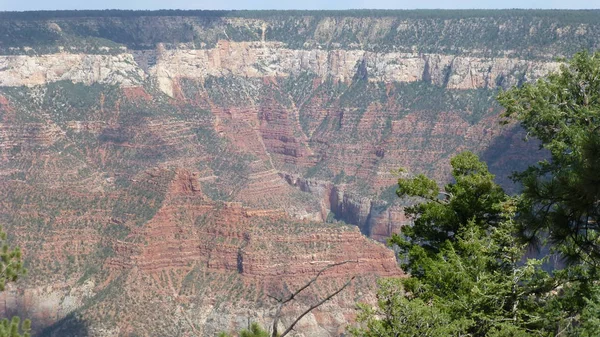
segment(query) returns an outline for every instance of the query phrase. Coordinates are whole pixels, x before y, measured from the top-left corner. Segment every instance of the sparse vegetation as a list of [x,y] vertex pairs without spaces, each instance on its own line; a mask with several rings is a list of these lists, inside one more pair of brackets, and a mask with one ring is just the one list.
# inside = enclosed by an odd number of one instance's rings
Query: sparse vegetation
[[[498,99],[507,109],[505,117],[516,119],[550,151],[551,158],[513,176],[525,187],[522,194],[511,198],[495,183],[485,164],[471,153],[462,153],[451,160],[454,182],[440,190],[436,182],[423,175],[399,179],[398,196],[418,197],[421,201],[405,211],[414,219],[414,225],[403,229],[401,234],[392,236],[389,243],[399,245],[403,269],[411,274],[408,279],[384,281],[380,284],[378,307],[363,306],[359,319],[360,325],[351,330],[354,336],[547,336],[591,336],[600,331],[597,315],[599,304],[597,277],[600,246],[597,227],[600,184],[598,162],[600,147],[598,138],[600,103],[600,53],[591,54],[584,52],[578,54],[556,74],[501,94]],[[548,272],[542,269],[542,260],[524,257],[531,238],[537,238],[566,260],[567,265]]]
[[[270,337],[268,332],[261,328],[259,324],[254,322],[251,325],[248,329],[244,329],[240,331],[239,336],[240,337]],[[231,337],[231,335],[224,332],[223,332],[219,334],[219,337]]]
[[[262,26],[232,24],[228,19],[236,18],[265,20],[270,25],[266,35],[269,41],[281,41],[291,48],[299,49],[321,47],[332,48],[343,45],[347,48],[364,48],[371,51],[393,51],[412,52],[414,46],[421,52],[439,51],[450,54],[478,50],[490,56],[502,56],[503,51],[510,50],[523,56],[542,57],[550,52],[568,56],[581,49],[596,45],[599,26],[597,21],[598,11],[480,10],[461,11],[441,10],[386,11],[382,10],[315,11],[190,11],[172,10],[150,11],[129,11],[107,10],[103,11],[64,11],[10,12],[0,13],[2,20],[0,27],[5,33],[0,40],[0,52],[24,54],[28,51],[18,48],[24,45],[34,48],[29,53],[42,53],[57,52],[60,45],[80,52],[103,53],[119,53],[121,45],[131,49],[151,49],[159,43],[174,47],[182,43],[197,49],[203,44],[209,47],[214,46],[220,38],[236,41],[260,41],[262,34]],[[375,29],[372,34],[364,34],[364,26],[353,24],[359,18],[369,23],[383,19],[392,20],[392,25],[388,30],[379,32]],[[333,20],[339,27],[327,38],[320,36],[319,31],[323,20]],[[575,29],[567,29],[575,24],[584,24],[589,28],[586,35],[577,34]],[[562,43],[556,39],[559,31],[569,36],[570,43]],[[49,28],[44,20],[51,20],[57,25]],[[537,27],[533,32],[529,27]],[[155,29],[159,24],[162,29]]]
[[[93,70],[94,76],[76,77],[86,84],[52,78],[69,78],[80,66],[30,73],[25,87],[0,87],[0,221],[17,233],[28,258],[21,263],[20,251],[5,246],[0,253],[0,289],[23,273],[25,264],[37,277],[23,280],[59,307],[57,316],[73,311],[39,336],[86,335],[87,327],[116,334],[185,336],[201,334],[198,324],[222,324],[223,316],[240,318],[235,305],[258,311],[276,302],[275,324],[267,329],[276,335],[283,308],[303,289],[286,282],[279,297],[270,290],[290,272],[304,274],[312,264],[341,259],[348,246],[345,238],[360,235],[339,219],[361,223],[361,230],[379,238],[393,230],[400,205],[415,223],[390,239],[409,278],[381,280],[377,306],[362,306],[358,324],[351,332],[357,336],[596,336],[600,328],[599,246],[600,152],[600,54],[579,53],[558,73],[531,84],[526,76],[539,74],[553,57],[600,47],[600,11],[350,11],[97,11],[0,13],[0,54],[37,56],[57,52],[83,55],[82,72]],[[504,109],[506,120],[519,122],[528,134],[539,139],[548,159],[513,177],[524,189],[517,197],[508,195],[484,163],[466,149],[482,151],[501,136],[500,149],[489,150],[490,168],[506,172],[512,169],[507,162],[527,151],[508,149],[520,131],[505,133],[491,124]],[[198,76],[182,78],[167,71],[173,95],[165,94],[160,68],[147,69],[167,59],[174,48],[206,51],[211,66],[235,57],[252,58],[254,63],[228,74],[197,65]],[[123,55],[128,67],[137,65],[147,73],[114,72],[106,81],[117,84],[124,75],[140,86],[88,82],[106,68],[85,54]],[[350,274],[343,281],[316,285],[304,304],[305,314],[349,285]],[[378,66],[403,69],[405,55],[424,68],[397,82]],[[16,319],[0,321],[0,337],[28,335],[29,323]],[[318,73],[280,71],[280,55],[302,55],[293,60]],[[389,168],[401,162],[412,167],[396,186],[389,186]],[[455,85],[463,69],[496,75]],[[8,81],[15,76],[11,61],[37,68],[44,62],[9,56]],[[228,41],[248,41],[249,52],[236,53],[227,54]],[[364,278],[357,278],[352,296],[362,300],[362,289],[373,289]],[[472,57],[491,60],[480,69],[458,67]],[[266,337],[270,334],[255,323],[239,334]],[[523,257],[535,245],[541,249],[540,259]],[[359,261],[370,264],[387,252],[378,252]],[[386,275],[393,274],[394,258],[387,254]],[[10,300],[6,300],[7,313],[20,312]],[[42,284],[48,279],[61,285],[50,290]],[[181,70],[194,65],[181,58]],[[276,76],[257,77],[262,69]],[[303,221],[295,221],[283,213],[298,215]],[[324,223],[307,220],[327,216]],[[269,52],[280,47],[283,54]],[[292,330],[297,319],[282,334]]]

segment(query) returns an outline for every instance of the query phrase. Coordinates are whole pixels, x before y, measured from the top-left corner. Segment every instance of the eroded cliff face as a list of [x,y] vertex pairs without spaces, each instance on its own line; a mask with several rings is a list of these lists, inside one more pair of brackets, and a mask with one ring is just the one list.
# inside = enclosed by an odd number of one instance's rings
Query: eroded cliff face
[[111,84],[126,86],[139,85],[146,75],[136,63],[132,54],[106,55],[89,55],[81,54],[61,53],[48,55],[34,56],[17,55],[0,57],[0,78],[0,86],[29,86],[44,85],[48,83],[64,80],[90,85],[94,83]]
[[494,88],[500,85],[509,87],[530,79],[536,79],[558,69],[559,63],[547,61],[534,61],[504,57],[496,58],[483,58],[433,54],[381,53],[370,52],[363,50],[296,50],[288,49],[281,43],[237,43],[220,40],[215,49],[203,50],[165,50],[158,53],[156,65],[149,69],[149,73],[156,77],[162,91],[171,96],[173,95],[173,81],[180,77],[204,80],[207,77],[239,76],[247,78],[282,77],[308,72],[318,77],[344,82],[349,82],[359,76],[374,82],[393,82],[400,83],[424,81],[450,89],[465,89]]
[[6,33],[0,41],[0,141],[0,221],[24,250],[31,276],[2,296],[4,313],[19,312],[34,319],[36,331],[55,336],[212,335],[221,330],[235,331],[254,320],[268,325],[274,312],[268,296],[297,287],[328,263],[356,260],[327,272],[319,286],[287,311],[283,322],[288,322],[318,295],[323,295],[357,275],[352,287],[299,323],[298,336],[339,336],[354,318],[356,301],[373,302],[377,277],[401,277],[393,252],[375,241],[382,241],[408,223],[393,189],[397,178],[391,171],[400,167],[435,177],[442,184],[449,179],[449,157],[467,149],[482,155],[504,184],[508,173],[540,158],[536,144],[524,143],[518,127],[498,125],[499,108],[493,98],[497,89],[537,79],[560,67],[553,56],[567,56],[581,47],[599,46],[599,24],[583,12],[579,21],[544,12],[518,13],[511,19],[472,13],[458,20],[452,13],[406,17],[403,11],[368,15],[259,14],[203,13],[195,15],[88,17],[69,17],[25,18],[19,13],[0,22]]
[[[40,56],[0,56],[0,86],[32,86],[63,80],[86,84],[101,83],[128,86],[139,85],[147,77],[157,82],[161,91],[172,97],[178,80],[184,78],[203,81],[210,77],[238,76],[245,78],[274,78],[309,73],[321,78],[350,83],[357,75],[374,82],[390,82],[401,83],[423,81],[449,89],[470,89],[508,87],[525,81],[539,78],[559,68],[559,62],[501,57],[495,58],[484,58],[437,54],[379,53],[362,50],[298,50],[286,48],[283,43],[267,42],[233,42],[221,40],[214,49],[182,49],[168,50],[160,46],[155,50],[141,51],[111,55],[52,54]],[[154,64],[143,69],[139,64],[146,65],[153,59]]]
[[402,206],[397,203],[366,197],[347,191],[344,185],[336,185],[328,181],[307,179],[297,175],[286,173],[279,174],[291,185],[304,192],[317,196],[320,200],[322,215],[321,221],[340,221],[358,226],[363,234],[376,240],[384,242],[394,233],[398,233],[402,227],[411,223],[404,213]]
[[[71,257],[65,280],[44,286],[33,286],[17,292],[2,293],[2,314],[19,311],[35,320],[37,326],[54,323],[77,309],[85,319],[87,334],[91,336],[119,336],[131,334],[158,335],[182,334],[211,336],[224,329],[238,329],[249,320],[269,324],[275,308],[267,296],[285,293],[284,288],[299,287],[326,265],[347,260],[352,262],[326,271],[317,290],[311,290],[287,311],[284,322],[301,313],[303,307],[310,304],[311,296],[321,296],[353,276],[359,277],[349,291],[313,313],[303,322],[300,336],[330,336],[343,332],[347,319],[355,315],[355,299],[372,302],[375,276],[401,276],[393,252],[361,235],[356,227],[309,222],[298,222],[275,210],[258,211],[235,203],[216,203],[203,195],[198,173],[180,169],[176,171],[153,169],[138,177],[139,182],[166,194],[162,204],[144,226],[127,229],[127,220],[97,218],[100,226],[91,226],[80,232],[72,230],[52,233],[53,240],[44,247],[45,254],[36,256],[36,265],[51,264],[61,253]],[[26,247],[31,234],[22,233],[15,239]],[[159,327],[153,322],[160,317],[171,323]],[[90,257],[95,250],[108,251],[106,255]],[[48,330],[61,336],[60,327]],[[98,235],[108,228],[112,236]],[[153,301],[161,301],[161,306],[152,305]]]

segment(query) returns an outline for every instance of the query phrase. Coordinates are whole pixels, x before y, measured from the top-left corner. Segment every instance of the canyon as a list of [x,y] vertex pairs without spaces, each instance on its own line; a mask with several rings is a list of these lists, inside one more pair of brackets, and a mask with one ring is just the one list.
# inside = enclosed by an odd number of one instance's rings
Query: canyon
[[221,331],[236,331],[255,321],[267,326],[273,318],[276,303],[269,297],[294,291],[328,264],[352,261],[324,272],[317,285],[283,312],[285,325],[310,305],[356,276],[350,287],[302,320],[294,336],[340,336],[356,317],[356,302],[375,303],[378,277],[402,277],[394,252],[383,244],[390,235],[411,222],[401,210],[412,201],[396,198],[395,183],[402,174],[425,173],[443,184],[449,181],[449,158],[466,149],[481,155],[506,189],[515,189],[507,176],[545,156],[515,124],[500,125],[501,109],[494,99],[497,91],[536,80],[560,68],[561,59],[579,50],[600,48],[598,11],[501,11],[243,12],[177,11],[155,12],[61,12],[1,13],[0,63],[0,221],[13,243],[22,247],[29,274],[0,295],[0,313],[32,318],[36,336],[212,336]]

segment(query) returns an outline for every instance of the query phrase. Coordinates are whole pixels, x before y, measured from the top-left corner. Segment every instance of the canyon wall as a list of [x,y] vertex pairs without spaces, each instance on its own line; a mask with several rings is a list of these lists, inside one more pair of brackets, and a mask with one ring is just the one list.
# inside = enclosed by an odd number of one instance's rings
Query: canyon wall
[[13,242],[22,247],[30,275],[0,296],[0,312],[34,318],[34,332],[41,336],[211,336],[220,330],[235,331],[254,321],[269,325],[275,311],[269,295],[283,294],[300,285],[328,264],[352,260],[325,273],[320,283],[284,313],[285,324],[306,307],[355,276],[351,287],[300,322],[296,336],[339,336],[356,316],[356,302],[374,303],[377,277],[403,277],[392,251],[380,243],[409,223],[402,210],[408,201],[395,197],[396,169],[428,174],[443,184],[449,180],[449,158],[466,149],[481,154],[504,187],[512,188],[507,175],[543,157],[535,142],[523,142],[523,132],[513,124],[499,125],[501,109],[494,99],[498,90],[536,80],[561,67],[557,58],[600,47],[599,11],[422,11],[258,12],[163,11],[157,12],[82,11],[68,12],[0,13],[0,220]]
[[390,237],[392,233],[398,233],[402,226],[408,225],[412,222],[404,214],[402,206],[388,201],[373,199],[344,191],[346,186],[340,186],[327,181],[307,179],[297,175],[286,173],[279,173],[290,185],[295,187],[302,191],[316,196],[321,200],[322,216],[322,221],[328,221],[337,220],[358,226],[363,234],[379,241],[385,242]]
[[[536,79],[558,69],[560,63],[551,61],[535,61],[504,57],[492,58],[483,58],[436,54],[398,53],[379,53],[360,50],[295,50],[286,48],[282,43],[264,42],[241,42],[219,41],[215,48],[195,50],[185,49],[166,50],[159,45],[157,50],[149,50],[111,55],[87,55],[63,53],[38,56],[0,56],[0,86],[33,86],[63,80],[86,84],[101,83],[129,86],[138,85],[146,78],[157,81],[160,89],[173,98],[176,81],[181,78],[195,79],[203,81],[208,77],[240,76],[246,78],[285,77],[307,72],[319,77],[345,82],[361,76],[370,81],[399,83],[423,81],[450,89],[468,89],[508,87],[530,79]],[[151,58],[156,63],[143,69],[139,64],[148,64]]]

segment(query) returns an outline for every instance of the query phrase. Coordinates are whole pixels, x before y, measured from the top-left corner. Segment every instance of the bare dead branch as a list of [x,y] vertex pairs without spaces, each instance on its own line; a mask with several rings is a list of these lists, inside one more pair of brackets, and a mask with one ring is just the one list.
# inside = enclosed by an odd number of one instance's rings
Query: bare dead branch
[[[354,263],[358,263],[358,260],[346,260],[336,263],[330,264],[319,270],[317,274],[310,280],[296,291],[292,293],[284,299],[269,295],[267,296],[276,300],[279,304],[272,326],[272,337],[282,337],[278,335],[277,326],[281,317],[281,313],[283,308],[287,303],[291,301],[304,290],[311,286],[312,284],[316,282],[319,277],[327,270],[334,267],[353,262]],[[293,327],[303,316],[307,314],[311,311],[324,303],[331,298],[336,295],[344,289],[355,277],[352,277],[343,287],[326,298],[322,301],[311,307],[295,320],[291,327],[286,330],[285,334],[290,332]]]
[[358,261],[350,260],[346,260],[338,263],[330,264],[323,268],[307,283],[295,292],[290,295],[288,299],[287,299],[282,303],[284,304],[290,301],[296,297],[296,296],[315,282],[322,273],[331,268],[352,262],[358,263]]
[[278,297],[276,297],[272,295],[267,294],[267,297],[271,298],[277,301],[278,302],[282,302],[282,299]]
[[320,306],[338,294],[351,284],[351,283],[355,278],[357,276],[354,276],[348,280],[341,288],[334,292],[329,295],[322,300],[312,306],[306,310],[299,316],[296,319],[279,337],[283,337],[293,330],[294,327],[303,317],[316,308]]

